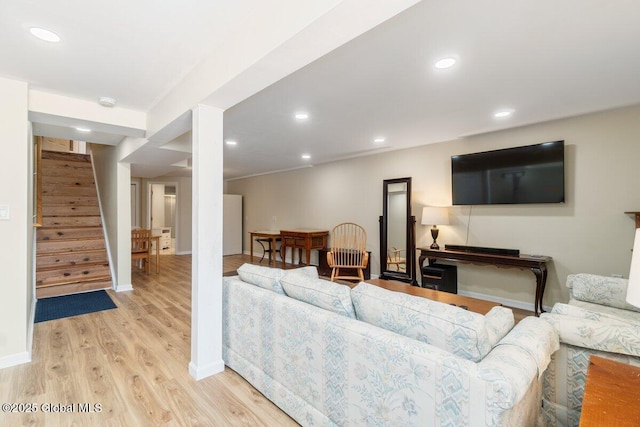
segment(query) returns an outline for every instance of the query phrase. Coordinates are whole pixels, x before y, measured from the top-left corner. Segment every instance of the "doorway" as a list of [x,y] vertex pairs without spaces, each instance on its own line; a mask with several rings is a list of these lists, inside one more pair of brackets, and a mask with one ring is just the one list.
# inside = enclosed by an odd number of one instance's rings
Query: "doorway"
[[179,232],[177,225],[178,223],[177,219],[178,213],[177,207],[178,195],[178,182],[148,182],[148,197],[147,222],[154,236],[160,236],[159,243],[160,254],[175,254],[176,248],[176,237]]

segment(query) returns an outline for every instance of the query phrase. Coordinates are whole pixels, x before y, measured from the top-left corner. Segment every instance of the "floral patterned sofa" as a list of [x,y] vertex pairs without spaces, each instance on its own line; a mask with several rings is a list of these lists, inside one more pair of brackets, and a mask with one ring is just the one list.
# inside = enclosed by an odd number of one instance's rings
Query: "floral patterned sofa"
[[553,355],[552,361],[543,377],[543,410],[547,424],[551,426],[578,426],[584,392],[584,388],[590,355],[595,355],[635,365],[640,367],[640,310],[626,303],[625,299],[628,280],[624,279],[585,274],[568,275],[567,285],[570,289],[570,300],[568,304],[556,303],[551,312],[542,314],[541,319],[548,321],[558,330],[561,344],[559,351]]
[[238,270],[239,276],[223,278],[223,355],[225,363],[303,426],[532,426],[541,420],[541,377],[558,345],[557,333],[550,324],[535,317],[526,318],[514,326],[512,311],[498,306],[484,316],[445,304],[386,290],[366,283],[359,283],[354,289],[318,278],[315,267],[287,270],[245,264]]

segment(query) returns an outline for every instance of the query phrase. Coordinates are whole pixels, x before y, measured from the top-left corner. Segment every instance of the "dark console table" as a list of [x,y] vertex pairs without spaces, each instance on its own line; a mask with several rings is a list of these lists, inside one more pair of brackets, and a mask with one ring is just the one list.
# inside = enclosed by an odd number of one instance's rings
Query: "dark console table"
[[529,269],[536,276],[535,309],[535,313],[537,317],[542,311],[542,301],[547,279],[547,269],[546,264],[553,259],[547,256],[520,255],[518,256],[466,251],[442,250],[436,250],[425,247],[420,249],[419,266],[421,270],[425,259],[429,259],[429,263],[433,263],[437,260],[443,260],[457,262],[463,262],[484,265],[491,265],[510,268]]

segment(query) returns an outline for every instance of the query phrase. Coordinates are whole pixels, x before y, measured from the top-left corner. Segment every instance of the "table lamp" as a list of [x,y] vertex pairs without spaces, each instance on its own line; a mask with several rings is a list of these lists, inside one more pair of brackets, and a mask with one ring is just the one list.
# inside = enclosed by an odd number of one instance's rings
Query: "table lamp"
[[626,298],[626,302],[636,307],[640,307],[640,228],[637,228],[635,234],[634,244],[628,283]]
[[437,225],[449,225],[448,209],[444,207],[426,206],[423,207],[421,223],[423,225],[432,225],[431,231],[431,235],[433,239],[433,242],[430,247],[432,249],[439,249],[439,246],[436,241],[438,236],[439,232]]

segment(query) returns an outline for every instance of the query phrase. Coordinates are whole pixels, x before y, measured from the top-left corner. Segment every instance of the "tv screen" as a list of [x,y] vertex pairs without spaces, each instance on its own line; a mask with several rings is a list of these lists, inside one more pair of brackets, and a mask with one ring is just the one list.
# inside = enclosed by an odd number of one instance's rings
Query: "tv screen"
[[564,140],[539,144],[470,154],[451,156],[452,178],[452,205],[516,204],[560,203],[565,201],[564,182]]

